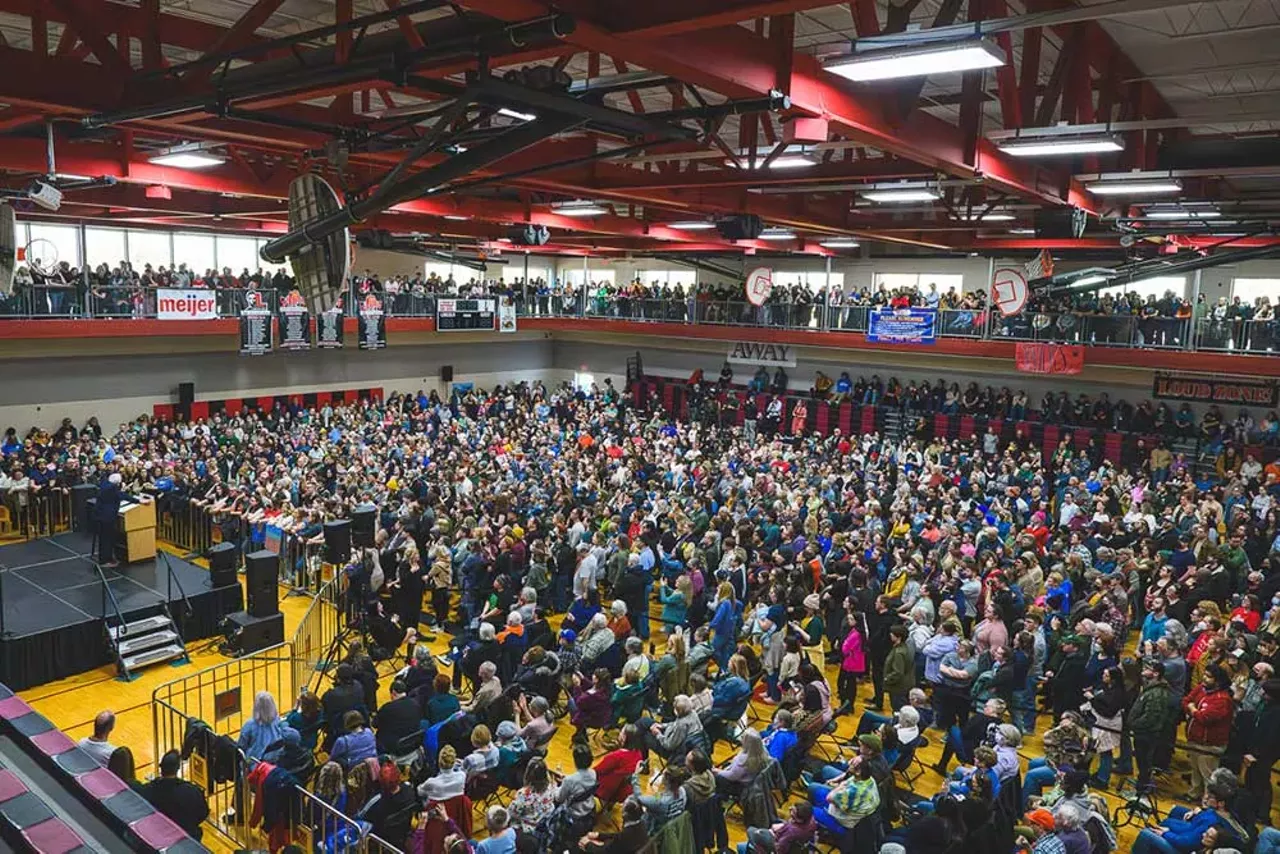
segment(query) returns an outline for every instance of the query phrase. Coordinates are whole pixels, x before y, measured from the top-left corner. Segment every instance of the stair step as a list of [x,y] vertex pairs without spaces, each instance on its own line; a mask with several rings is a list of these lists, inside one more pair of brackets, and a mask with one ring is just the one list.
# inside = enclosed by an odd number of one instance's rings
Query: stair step
[[132,656],[123,658],[124,667],[131,672],[145,666],[171,660],[185,655],[185,648],[174,644],[147,650]]
[[170,618],[162,614],[157,614],[137,621],[125,623],[123,627],[125,631],[121,632],[122,626],[113,626],[108,629],[113,640],[119,640],[122,635],[127,636],[145,634],[171,626]]
[[118,653],[123,656],[128,656],[154,647],[180,643],[180,638],[176,631],[166,628],[143,635],[129,635],[119,643]]

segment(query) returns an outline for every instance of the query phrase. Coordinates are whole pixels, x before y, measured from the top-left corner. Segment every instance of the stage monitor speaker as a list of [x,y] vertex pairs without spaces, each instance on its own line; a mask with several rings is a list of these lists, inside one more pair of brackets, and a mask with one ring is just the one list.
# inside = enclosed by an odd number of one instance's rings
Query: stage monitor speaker
[[218,588],[230,586],[237,583],[237,562],[238,548],[233,542],[221,542],[209,548],[207,555],[210,568],[212,588]]
[[350,520],[335,520],[324,523],[323,527],[325,546],[325,562],[334,565],[344,565],[350,560],[351,550],[351,543]]
[[227,619],[234,629],[230,644],[237,655],[246,655],[284,643],[284,625],[283,614],[278,612],[273,614],[259,617],[244,611],[228,614]]
[[1047,208],[1036,211],[1034,215],[1034,225],[1037,238],[1048,239],[1077,239],[1083,236],[1087,223],[1087,214],[1082,208]]
[[248,613],[255,617],[267,617],[278,612],[278,591],[277,586],[279,562],[279,556],[271,551],[261,550],[247,554],[245,558]]
[[180,405],[189,406],[194,402],[195,390],[193,382],[183,382],[178,385],[178,401]]
[[440,379],[442,383],[451,383],[453,380],[453,365],[443,365],[440,369]]
[[372,548],[374,544],[374,535],[378,510],[375,505],[366,503],[357,506],[352,514],[351,525],[351,543],[354,548]]
[[715,224],[717,230],[721,237],[727,240],[736,240],[757,239],[764,228],[763,222],[759,216],[754,214],[744,214],[718,218]]

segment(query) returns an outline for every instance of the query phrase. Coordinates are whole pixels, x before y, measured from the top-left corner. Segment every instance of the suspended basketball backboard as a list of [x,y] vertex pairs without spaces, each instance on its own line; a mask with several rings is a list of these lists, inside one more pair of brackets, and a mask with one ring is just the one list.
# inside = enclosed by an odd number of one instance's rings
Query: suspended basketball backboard
[[12,291],[17,263],[16,217],[13,208],[6,204],[0,204],[0,295],[9,295]]
[[[296,255],[290,255],[288,259],[299,290],[304,297],[311,312],[317,316],[333,307],[343,290],[350,271],[350,233],[347,227],[330,234],[318,242],[305,245]],[[307,173],[296,178],[291,182],[289,192],[289,226],[291,231],[299,229],[341,210],[343,206],[332,187],[319,174]]]

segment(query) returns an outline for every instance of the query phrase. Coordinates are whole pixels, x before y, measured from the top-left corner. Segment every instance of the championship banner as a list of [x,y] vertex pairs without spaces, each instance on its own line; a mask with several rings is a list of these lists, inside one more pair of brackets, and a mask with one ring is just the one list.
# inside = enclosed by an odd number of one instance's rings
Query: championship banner
[[772,367],[781,367],[792,368],[796,367],[795,347],[789,345],[749,342],[735,342],[726,359],[730,363]]
[[163,320],[195,320],[218,319],[217,295],[215,291],[204,289],[157,289],[157,318]]
[[504,297],[499,301],[498,310],[498,330],[502,333],[515,333],[517,330],[517,318],[516,307],[510,297]]
[[262,355],[273,350],[273,336],[274,326],[272,312],[263,302],[261,294],[255,291],[248,291],[245,295],[247,304],[240,314],[240,353],[247,355]]
[[867,341],[873,343],[931,345],[936,344],[937,311],[933,309],[909,308],[907,309],[875,309],[870,312]]
[[1274,381],[1241,379],[1231,380],[1169,374],[1157,374],[1154,380],[1153,397],[1159,399],[1270,407],[1280,406],[1280,384]]
[[317,318],[317,325],[316,346],[320,349],[342,349],[344,345],[344,316],[340,310],[334,308],[319,314]]
[[1081,373],[1084,362],[1084,348],[1080,346],[1034,342],[1020,342],[1016,344],[1015,355],[1016,369],[1021,372],[1039,374],[1071,375]]
[[307,350],[311,348],[311,339],[312,335],[310,313],[300,292],[294,289],[281,299],[278,321],[280,348],[284,350]]
[[359,321],[358,340],[359,349],[366,350],[384,349],[387,345],[385,315],[381,301],[375,294],[367,294],[360,303],[358,314]]

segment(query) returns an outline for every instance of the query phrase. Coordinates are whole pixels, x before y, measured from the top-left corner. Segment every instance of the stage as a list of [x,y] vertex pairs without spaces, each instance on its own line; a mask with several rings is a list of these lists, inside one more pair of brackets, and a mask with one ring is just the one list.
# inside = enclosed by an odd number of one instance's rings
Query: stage
[[[104,601],[103,585],[88,556],[91,552],[91,539],[88,533],[68,532],[50,538],[0,546],[0,605],[3,609],[3,633],[0,637],[0,681],[17,691],[112,663],[103,622],[104,611],[113,612],[109,598]],[[159,613],[161,603],[170,602],[170,613],[187,643],[216,635],[222,616],[243,609],[243,592],[240,584],[213,589],[209,571],[175,556],[157,554],[156,558],[102,570],[127,622]],[[183,601],[183,590],[191,607],[189,615]]]

